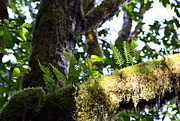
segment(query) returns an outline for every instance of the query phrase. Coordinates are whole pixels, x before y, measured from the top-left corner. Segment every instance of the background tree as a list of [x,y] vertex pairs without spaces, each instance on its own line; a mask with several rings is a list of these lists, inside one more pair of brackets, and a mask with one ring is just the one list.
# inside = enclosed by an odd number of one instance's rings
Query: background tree
[[[31,72],[25,76],[24,75],[23,88],[26,87],[42,86],[46,89],[43,79],[42,72],[39,68],[37,60],[38,60],[44,65],[49,66],[50,63],[60,70],[67,78],[68,73],[69,59],[63,52],[64,50],[72,54],[75,47],[76,41],[78,36],[95,28],[100,24],[114,15],[118,9],[118,8],[121,3],[115,4],[118,1],[113,1],[109,2],[105,1],[99,6],[84,14],[81,12],[80,1],[72,2],[74,1],[44,1],[42,4],[36,19],[36,25],[34,29],[34,35],[32,41],[32,51],[29,63],[31,67]],[[2,105],[8,97],[9,91],[19,90],[20,86],[19,82],[23,72],[28,72],[29,68],[27,65],[27,56],[30,52],[29,47],[29,40],[31,40],[31,25],[24,23],[26,18],[23,13],[21,6],[17,6],[17,3],[24,6],[28,6],[32,17],[34,16],[33,10],[31,4],[35,2],[38,6],[39,2],[31,1],[10,1],[9,7],[15,12],[15,19],[10,21],[5,20],[5,24],[2,24],[1,31],[4,32],[0,35],[7,41],[1,41],[2,47],[0,52],[4,55],[11,53],[16,57],[17,61],[16,63],[8,62],[3,63],[1,74],[1,93]],[[60,111],[58,113],[53,114],[49,113],[44,119],[53,120],[64,120],[66,119],[71,120],[72,110],[74,110],[75,105],[74,103],[70,103],[72,108],[66,107],[61,107],[64,103],[62,97],[67,97],[68,101],[67,102],[73,102],[74,98],[70,94],[74,92],[74,88],[65,88],[64,91],[59,91],[54,98],[50,98],[52,94],[47,95],[45,99],[45,105],[41,105],[35,104],[35,110],[30,108],[33,106],[27,106],[28,112],[22,110],[22,119],[27,120],[41,120],[42,116],[51,110],[54,113],[55,109]],[[137,38],[140,34],[142,25],[141,21],[143,14],[141,10],[145,8],[147,10],[151,7],[151,2],[144,3],[144,1],[139,1],[141,5],[139,13],[135,12],[136,2],[130,1],[127,6],[124,3],[125,15],[124,20],[128,20],[124,25],[119,35],[122,39],[118,38],[116,43],[126,41],[130,44],[131,40],[135,40],[139,39],[147,43],[152,42],[160,44],[157,38],[154,38],[153,34],[158,35],[160,23],[156,22],[151,26],[152,31],[144,36]],[[172,50],[179,47],[178,40],[178,34],[176,30],[178,26],[178,20],[175,18],[170,21],[163,22],[168,25],[166,26],[164,31],[165,35],[162,39],[166,46],[170,47],[167,51],[178,52],[178,49]],[[102,41],[102,45],[105,57],[107,59],[103,65],[111,65],[112,68],[120,68],[115,64],[115,61],[109,51],[110,47],[109,43]],[[137,63],[141,62],[144,56],[151,58],[157,58],[159,52],[153,50],[146,44],[142,51],[143,51],[145,55],[140,57],[140,59]],[[41,103],[43,96],[38,96],[44,94],[40,88],[35,91],[29,89],[30,95],[26,95],[31,98],[31,95],[38,95],[28,101],[30,105],[34,100],[38,100],[39,104]],[[161,1],[164,6],[171,5],[171,6],[179,16],[177,9],[178,7],[178,2],[172,3],[168,1]],[[138,23],[134,32],[130,37],[132,20],[136,20]],[[103,30],[99,31],[99,35],[106,35],[108,31]],[[83,47],[84,43],[83,40],[79,40],[77,44]],[[61,81],[58,81],[58,87],[62,87]],[[98,112],[99,119],[102,119],[101,112]],[[80,57],[79,52],[74,56]],[[23,91],[18,94],[23,94],[27,91]],[[120,50],[124,50],[122,45]],[[81,52],[81,57],[85,57],[84,56]],[[161,49],[162,52],[167,49]],[[1,4],[6,8],[5,4]],[[10,102],[8,106],[12,106]],[[62,104],[58,102],[62,100]],[[70,115],[66,117],[62,115]],[[66,109],[61,112],[61,109]],[[122,37],[124,33],[126,36]],[[98,46],[97,39],[96,41],[95,41]],[[39,114],[36,116],[33,114]],[[62,7],[67,6],[69,7]]]

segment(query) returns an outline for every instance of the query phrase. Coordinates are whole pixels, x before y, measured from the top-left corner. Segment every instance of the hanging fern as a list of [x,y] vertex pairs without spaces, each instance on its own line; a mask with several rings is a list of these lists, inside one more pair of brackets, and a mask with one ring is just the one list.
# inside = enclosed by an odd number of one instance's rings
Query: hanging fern
[[124,63],[124,60],[122,56],[116,46],[115,46],[111,44],[110,47],[111,48],[113,52],[114,58],[116,60],[116,64],[118,64],[121,68]]

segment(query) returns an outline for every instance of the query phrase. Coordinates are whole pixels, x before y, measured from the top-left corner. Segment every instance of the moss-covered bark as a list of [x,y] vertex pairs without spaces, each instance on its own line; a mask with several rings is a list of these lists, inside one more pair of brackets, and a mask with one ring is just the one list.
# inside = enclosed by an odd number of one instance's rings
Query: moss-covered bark
[[57,90],[55,93],[45,94],[42,88],[28,88],[18,92],[14,94],[11,98],[2,109],[0,113],[0,121],[73,121],[73,114],[75,111],[75,103],[74,96],[71,94],[74,93],[74,88],[73,90],[72,86],[68,86],[68,87]]
[[146,106],[152,107],[156,104],[160,104],[165,102],[165,100],[173,99],[174,97],[178,97],[180,93],[180,85],[179,87],[180,79],[180,54],[170,56],[165,59],[154,60],[144,63],[142,63],[122,69],[111,75],[105,75],[81,84],[77,98],[78,104],[76,105],[78,110],[77,119],[79,121],[94,121],[100,117],[101,117],[101,120],[109,120],[119,111],[125,109],[132,109],[136,108],[138,110],[142,110]]
[[152,107],[156,104],[164,103],[165,100],[169,100],[179,96],[180,92],[180,85],[179,87],[180,79],[180,53],[175,55],[169,56],[164,59],[153,60],[145,63],[142,63],[122,69],[111,75],[105,75],[88,81],[78,85],[78,93],[74,95],[71,95],[76,92],[73,86],[68,86],[64,88],[60,89],[53,93],[45,94],[42,88],[29,88],[14,94],[9,101],[3,108],[0,113],[0,120],[3,121],[71,121],[75,120],[80,121],[87,121],[106,120],[108,121],[113,119],[115,114],[119,111],[125,109],[130,109],[134,108],[138,109],[142,109],[146,106]]
[[37,114],[38,114],[42,107],[44,100],[45,93],[44,92],[41,88],[28,88],[26,89],[18,92],[14,94],[13,95],[7,103],[5,104],[0,113],[0,121],[32,121]]

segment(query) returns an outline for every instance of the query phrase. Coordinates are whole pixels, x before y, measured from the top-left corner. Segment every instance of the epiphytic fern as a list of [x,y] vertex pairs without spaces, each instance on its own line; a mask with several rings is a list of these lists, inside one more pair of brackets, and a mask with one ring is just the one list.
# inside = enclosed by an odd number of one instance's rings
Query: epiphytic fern
[[129,44],[131,45],[127,45],[126,41],[123,42],[123,50],[125,51],[121,52],[119,51],[117,47],[111,44],[111,46],[110,46],[113,52],[114,58],[116,62],[116,65],[117,63],[120,67],[129,66],[130,64],[133,65],[133,64],[140,56],[139,52],[140,51],[136,50],[137,44],[138,46],[137,42],[132,40],[133,41]]
[[130,45],[129,47],[126,43],[126,41],[123,41],[124,55],[125,55],[126,63],[129,64],[129,63],[133,64],[132,55],[130,53]]
[[61,72],[51,64],[50,64],[52,68],[54,73],[59,81],[62,83],[63,87],[67,86],[67,80],[64,74]]
[[43,76],[44,76],[45,85],[46,85],[48,91],[52,93],[56,90],[56,83],[53,77],[52,73],[48,67],[45,67],[38,61],[40,69],[44,72]]
[[116,61],[116,65],[117,63],[120,67],[124,64],[124,60],[122,55],[117,48],[117,47],[111,44],[111,46],[110,46],[113,52],[114,58]]

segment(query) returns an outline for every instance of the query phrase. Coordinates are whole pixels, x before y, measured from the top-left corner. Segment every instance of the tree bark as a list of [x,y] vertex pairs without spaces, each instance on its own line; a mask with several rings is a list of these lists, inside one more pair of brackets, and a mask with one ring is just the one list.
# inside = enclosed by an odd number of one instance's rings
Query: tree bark
[[[62,1],[56,0],[53,1],[49,0],[43,0],[37,16],[37,21],[34,30],[32,44],[32,52],[30,56],[29,63],[32,71],[28,74],[23,77],[22,82],[22,88],[31,87],[36,87],[41,86],[45,87],[42,71],[40,69],[38,64],[38,60],[44,65],[48,66],[50,62],[53,65],[57,68],[68,78],[69,62],[68,58],[63,52],[64,50],[72,54],[74,50],[78,35],[88,32],[89,31],[98,25],[100,22],[113,16],[118,9],[120,5],[124,0],[112,0],[114,1],[104,0],[101,5],[96,7],[85,15],[83,15],[82,9],[82,5],[81,0],[71,1],[72,0],[65,1],[67,0],[60,0]],[[61,89],[62,85],[59,81],[57,85]]]
[[[86,39],[86,49],[88,56],[88,58],[91,58],[92,55],[97,55],[99,57],[103,57],[103,53],[99,43],[98,40],[97,28],[96,28],[92,29],[92,30],[85,33]],[[83,0],[83,10],[85,14],[86,14],[90,11],[95,7],[95,2],[97,1],[93,0]],[[92,64],[93,66],[95,63],[93,65],[93,61]]]
[[[4,19],[8,19],[9,17],[8,18],[8,13],[7,8],[8,0],[0,0],[0,14],[1,12],[0,19],[2,21],[0,21],[2,24]],[[1,51],[0,54],[0,67],[2,63],[2,59],[4,55]],[[3,47],[4,46],[1,42],[0,45],[0,47]],[[3,39],[3,37],[0,37],[0,39]],[[1,26],[1,25],[0,24],[0,26]]]
[[[63,51],[67,51],[68,53],[73,54],[73,53],[79,32],[82,28],[82,17],[83,19],[81,8],[81,1],[79,0],[74,1],[68,0],[60,0],[62,1],[56,0],[43,0],[37,16],[37,21],[34,30],[32,44],[32,52],[29,60],[29,64],[32,70],[29,75],[25,75],[23,80],[22,81],[22,88],[31,87],[45,86],[44,83],[42,72],[39,67],[38,62],[38,60],[43,64],[47,66],[50,64],[54,65],[57,68],[68,78],[69,61],[68,59],[63,52]],[[58,87],[62,87],[61,83],[58,83]]]

